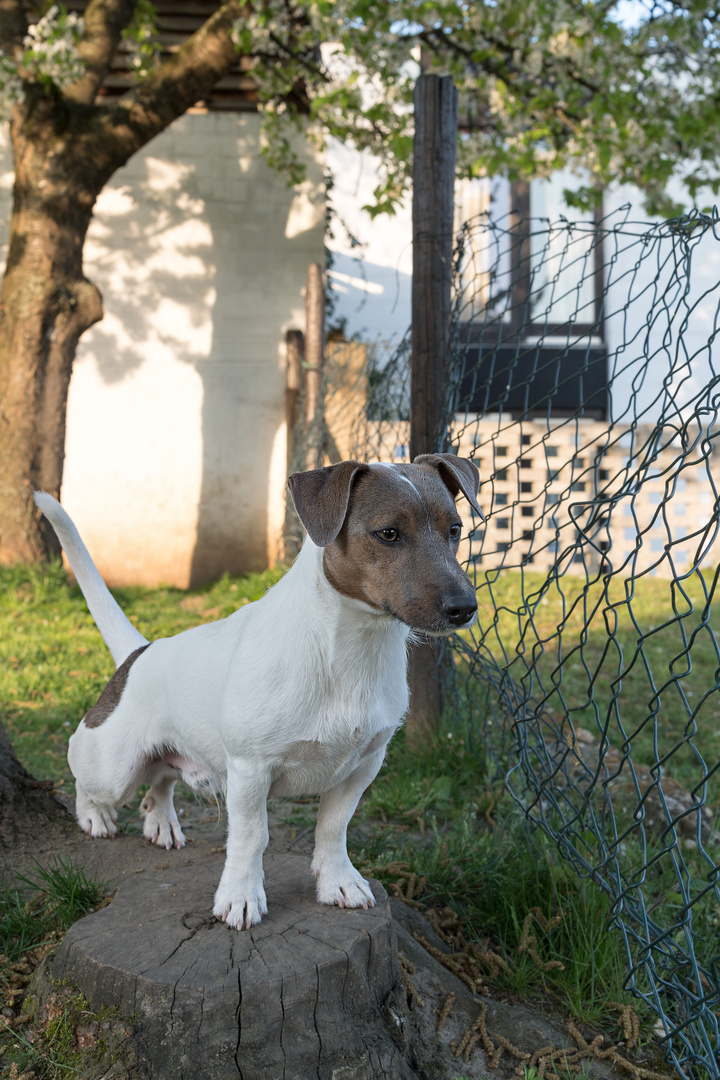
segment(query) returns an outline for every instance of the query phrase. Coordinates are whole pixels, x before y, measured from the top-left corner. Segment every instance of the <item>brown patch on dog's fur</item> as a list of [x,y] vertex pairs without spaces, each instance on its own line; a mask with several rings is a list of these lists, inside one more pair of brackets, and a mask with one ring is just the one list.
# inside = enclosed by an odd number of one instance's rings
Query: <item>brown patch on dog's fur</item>
[[314,543],[320,547],[325,547],[335,539],[341,528],[346,517],[353,480],[357,475],[368,472],[369,467],[365,464],[352,460],[289,476],[288,484],[297,513]]
[[[430,463],[371,468],[366,472],[354,476],[344,523],[335,541],[325,548],[323,566],[328,581],[337,591],[398,619],[414,629],[443,634],[458,628],[448,616],[448,608],[454,604],[471,608],[475,603],[474,589],[456,560],[459,540],[450,539],[450,530],[460,519],[451,494],[435,466]],[[395,542],[383,542],[377,534],[387,528],[396,529],[402,539]]]
[[103,690],[97,702],[88,711],[84,718],[86,728],[97,728],[114,712],[121,700],[131,667],[139,656],[149,647],[149,643],[132,652],[118,668]]

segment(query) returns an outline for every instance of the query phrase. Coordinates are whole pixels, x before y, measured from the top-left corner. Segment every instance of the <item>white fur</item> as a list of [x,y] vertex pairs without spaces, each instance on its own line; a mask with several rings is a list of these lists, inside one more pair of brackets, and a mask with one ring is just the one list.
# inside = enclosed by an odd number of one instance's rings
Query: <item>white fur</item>
[[[351,864],[346,849],[346,829],[362,793],[379,770],[388,742],[407,709],[406,648],[409,631],[402,623],[336,591],[322,573],[323,550],[307,539],[293,567],[260,601],[243,607],[227,618],[152,643],[133,663],[118,708],[98,727],[88,728],[83,720],[70,740],[69,761],[77,782],[77,816],[82,827],[96,837],[115,833],[115,808],[131,797],[140,783],[151,784],[143,803],[146,838],[165,847],[185,843],[172,803],[172,790],[180,775],[192,787],[225,790],[228,810],[227,858],[215,899],[214,914],[238,929],[258,923],[267,910],[261,859],[268,840],[266,801],[269,794],[320,795],[313,864],[319,902],[352,907],[373,905],[371,888]],[[147,640],[134,629],[110,595],[67,514],[51,496],[38,493],[36,501],[56,529],[100,631],[118,664]]]
[[94,564],[72,520],[59,503],[50,495],[44,492],[35,492],[35,503],[50,521],[67,555],[84,595],[91,614],[117,666],[123,662],[128,655],[147,641],[129,621],[113,598]]
[[[406,483],[419,495],[419,493],[416,487],[410,479],[397,472],[394,472],[395,478],[403,481]],[[397,466],[391,463],[377,462],[379,463],[374,463],[372,467],[378,467],[389,468],[395,470]]]

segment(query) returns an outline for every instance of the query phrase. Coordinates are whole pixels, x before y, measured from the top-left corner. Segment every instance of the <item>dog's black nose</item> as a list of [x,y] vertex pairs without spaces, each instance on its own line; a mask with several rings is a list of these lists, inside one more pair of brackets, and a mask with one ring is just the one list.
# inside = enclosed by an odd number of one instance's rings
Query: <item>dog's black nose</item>
[[474,598],[461,595],[456,595],[444,599],[442,603],[442,608],[444,613],[453,626],[461,626],[465,624],[474,616],[477,611],[477,603]]

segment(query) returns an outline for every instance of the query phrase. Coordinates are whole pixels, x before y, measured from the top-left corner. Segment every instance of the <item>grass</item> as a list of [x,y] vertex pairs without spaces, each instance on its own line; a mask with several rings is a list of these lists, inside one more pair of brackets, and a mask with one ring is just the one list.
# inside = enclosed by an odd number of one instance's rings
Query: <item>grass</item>
[[82,916],[96,909],[102,902],[106,886],[88,878],[82,868],[73,866],[70,860],[56,857],[52,866],[43,868],[36,862],[34,876],[19,876],[18,886],[0,891],[0,951],[8,964],[12,964],[28,951],[42,944],[56,932],[63,932]]
[[[620,934],[608,933],[609,902],[595,886],[578,878],[542,836],[529,837],[525,822],[503,789],[485,743],[477,737],[486,718],[484,703],[475,728],[467,721],[473,694],[461,688],[464,726],[455,715],[446,736],[435,745],[409,753],[400,734],[394,742],[384,769],[367,793],[351,834],[351,853],[358,864],[382,879],[390,890],[406,897],[412,879],[414,902],[436,910],[451,909],[466,939],[496,951],[505,962],[493,977],[506,994],[550,1000],[588,1024],[617,1031],[617,1003],[630,1001],[622,989],[627,970]],[[609,739],[618,747],[632,734],[634,759],[650,765],[680,742],[667,769],[688,787],[697,782],[699,768],[687,704],[698,702],[696,747],[711,764],[720,759],[720,706],[716,686],[720,661],[712,637],[699,616],[704,600],[699,580],[687,584],[687,602],[662,581],[637,580],[631,600],[620,590],[603,597],[598,586],[583,594],[580,579],[566,579],[543,594],[544,575],[490,574],[479,590],[483,659],[504,668],[559,717],[568,709],[574,723],[598,733],[597,717],[610,716]],[[20,758],[37,777],[71,788],[65,757],[68,737],[113,672],[112,662],[76,588],[58,564],[42,568],[0,568],[0,708]],[[242,578],[225,578],[210,587],[186,593],[173,588],[117,590],[116,596],[129,617],[150,640],[225,615],[258,597],[281,576],[279,571]],[[300,832],[314,821],[313,808],[293,807],[286,822]],[[0,918],[22,924],[20,895],[7,901]],[[708,948],[720,952],[720,925],[701,926]],[[655,885],[672,907],[675,881],[659,874]],[[647,718],[654,688],[661,687],[661,723]],[[46,932],[40,917],[26,932],[38,943]],[[622,682],[620,721],[611,711],[619,678]],[[558,626],[563,625],[563,664],[558,668]]]
[[[621,751],[627,739],[632,743],[633,761],[649,767],[663,761],[665,771],[691,790],[703,775],[702,759],[709,770],[720,761],[720,649],[715,641],[709,612],[703,613],[708,597],[714,594],[713,573],[695,574],[682,584],[643,576],[630,584],[614,578],[606,589],[601,582],[584,588],[584,578],[568,576],[549,583],[543,573],[490,572],[478,589],[481,645],[486,661],[499,663],[536,702],[542,701],[556,719],[568,714],[574,726],[584,728],[596,737],[605,729],[611,745]],[[720,810],[720,785],[715,784],[710,793],[711,803]]]
[[[78,1051],[76,1032],[78,1025],[95,1019],[88,1009],[87,1002],[73,989],[66,987],[49,1002],[45,1019],[35,1024],[31,1034],[25,1020],[34,999],[26,997],[33,972],[45,955],[55,947],[71,924],[105,902],[105,886],[87,877],[84,870],[61,858],[56,858],[53,865],[44,868],[36,863],[34,874],[18,878],[18,886],[0,891],[0,991],[9,1025],[0,1031],[0,1077],[32,1075],[38,1080],[54,1080],[61,1076],[79,1074],[76,1066],[87,1057]],[[111,1026],[109,1018],[103,1017],[97,1021],[104,1023],[109,1031]],[[101,1057],[106,1046],[98,1044]]]
[[[68,738],[88,708],[94,703],[114,670],[113,662],[86,608],[80,589],[70,582],[60,562],[45,567],[0,567],[0,710],[18,756],[35,777],[53,779],[58,787],[73,788],[66,759]],[[155,589],[137,587],[118,590],[114,593],[127,615],[150,640],[175,634],[187,627],[228,615],[239,606],[259,598],[282,574],[279,570],[233,579],[226,577],[211,586],[188,593],[170,587]]]
[[[404,898],[411,875],[416,882],[411,899],[427,908],[449,907],[457,914],[466,938],[498,951],[506,964],[495,979],[507,992],[524,999],[545,996],[589,1025],[615,1029],[618,1013],[612,1002],[631,1002],[622,987],[627,973],[618,938],[606,932],[610,912],[608,899],[588,882],[581,882],[569,867],[559,865],[556,853],[542,835],[529,836],[524,818],[507,795],[488,790],[489,777],[479,767],[474,753],[462,739],[446,737],[420,750],[408,751],[401,733],[391,746],[387,764],[367,793],[349,843],[352,858],[384,883],[390,892]],[[520,948],[530,933],[537,939],[535,949]],[[367,828],[380,817],[382,827]]]

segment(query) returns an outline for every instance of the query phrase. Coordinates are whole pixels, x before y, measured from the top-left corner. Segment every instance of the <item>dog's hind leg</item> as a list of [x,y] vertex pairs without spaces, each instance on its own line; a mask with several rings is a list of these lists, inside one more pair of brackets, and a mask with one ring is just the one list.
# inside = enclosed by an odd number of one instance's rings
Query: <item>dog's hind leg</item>
[[106,803],[98,803],[92,800],[80,783],[76,780],[76,817],[81,828],[95,838],[106,838],[114,836],[116,832],[117,811],[113,805]]
[[142,772],[136,753],[127,748],[126,742],[112,739],[108,728],[93,729],[86,727],[84,720],[70,739],[68,754],[69,765],[76,781],[76,815],[80,827],[94,837],[113,837],[116,832],[117,808],[123,804],[137,788]]
[[182,848],[186,842],[175,810],[173,800],[174,788],[178,778],[178,771],[159,762],[145,781],[152,783],[150,788],[140,803],[140,809],[145,817],[143,833],[147,840],[169,850],[173,847]]

